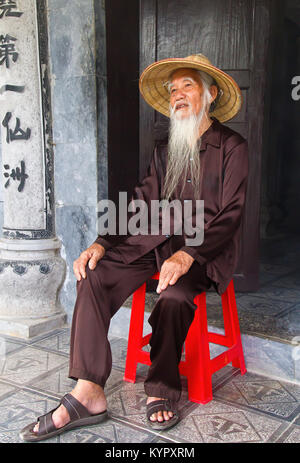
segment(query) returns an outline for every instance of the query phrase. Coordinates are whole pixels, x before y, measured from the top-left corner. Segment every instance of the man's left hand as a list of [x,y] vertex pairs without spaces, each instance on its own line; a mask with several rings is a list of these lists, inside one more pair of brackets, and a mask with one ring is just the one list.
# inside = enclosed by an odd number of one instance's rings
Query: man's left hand
[[161,268],[159,281],[156,292],[160,294],[168,285],[174,285],[181,276],[188,272],[194,260],[194,258],[187,253],[183,251],[178,251],[169,258],[165,260]]

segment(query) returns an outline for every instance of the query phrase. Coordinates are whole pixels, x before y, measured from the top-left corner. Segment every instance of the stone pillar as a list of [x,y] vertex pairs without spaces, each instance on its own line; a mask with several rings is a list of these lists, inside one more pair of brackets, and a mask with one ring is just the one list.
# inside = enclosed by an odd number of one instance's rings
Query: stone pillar
[[0,332],[19,337],[28,338],[59,327],[65,323],[65,314],[58,300],[58,293],[65,275],[65,262],[60,256],[60,243],[55,234],[52,130],[50,84],[48,58],[48,38],[46,0],[9,0],[0,2],[0,113],[2,148],[2,183],[4,203],[3,235],[0,240]]

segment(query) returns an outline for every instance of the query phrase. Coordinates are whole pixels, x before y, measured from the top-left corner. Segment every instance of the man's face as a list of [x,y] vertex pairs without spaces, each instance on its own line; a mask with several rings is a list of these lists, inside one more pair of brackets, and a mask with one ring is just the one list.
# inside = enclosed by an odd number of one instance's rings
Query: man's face
[[181,69],[173,73],[170,88],[170,103],[174,111],[176,118],[181,119],[188,117],[193,113],[197,115],[199,114],[203,104],[203,86],[196,71],[192,69]]

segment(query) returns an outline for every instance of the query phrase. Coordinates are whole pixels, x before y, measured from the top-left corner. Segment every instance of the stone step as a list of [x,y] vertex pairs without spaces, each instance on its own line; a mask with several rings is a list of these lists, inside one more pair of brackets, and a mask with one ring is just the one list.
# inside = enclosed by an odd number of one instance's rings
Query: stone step
[[[263,314],[252,314],[248,311],[242,310],[239,306],[239,299],[243,293],[238,293],[236,297],[245,359],[247,370],[254,373],[261,374],[274,378],[300,384],[300,336],[297,336],[297,326],[294,332],[292,327],[289,327],[289,332],[272,327],[272,316],[270,320]],[[207,291],[207,311],[209,331],[222,334],[224,333],[220,301],[220,296],[214,291]],[[128,337],[130,319],[132,296],[126,300],[126,301],[119,311],[115,315],[111,321],[110,334],[116,336],[126,338]],[[154,305],[159,296],[154,292],[148,292],[146,296],[144,324],[144,335],[151,332],[151,328],[147,321]],[[216,356],[226,348],[210,344],[211,357]]]

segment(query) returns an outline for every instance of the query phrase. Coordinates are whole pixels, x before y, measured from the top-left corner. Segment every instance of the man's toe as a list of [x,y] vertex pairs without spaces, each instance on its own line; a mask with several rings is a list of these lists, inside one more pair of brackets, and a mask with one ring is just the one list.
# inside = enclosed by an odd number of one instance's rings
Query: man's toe
[[159,422],[165,421],[164,420],[165,413],[164,415],[162,411],[159,411],[157,415],[158,418],[157,418]]

